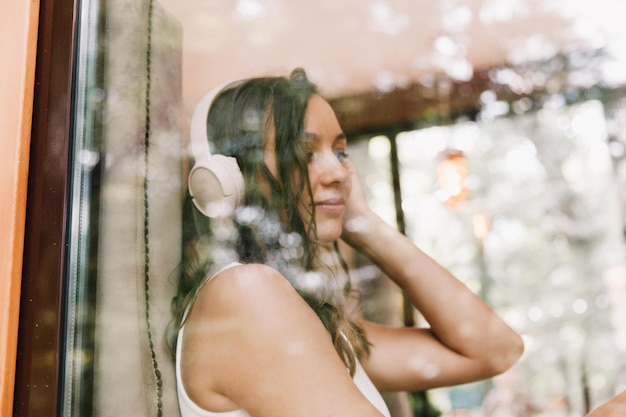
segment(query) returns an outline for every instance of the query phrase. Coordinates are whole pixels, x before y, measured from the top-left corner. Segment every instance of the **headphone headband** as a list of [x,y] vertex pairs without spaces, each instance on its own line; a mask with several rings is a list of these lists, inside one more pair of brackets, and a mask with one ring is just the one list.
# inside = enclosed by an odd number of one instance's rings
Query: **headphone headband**
[[233,87],[242,82],[241,80],[232,80],[219,84],[203,96],[196,106],[193,113],[190,126],[190,152],[196,161],[204,156],[211,155],[207,130],[207,122],[208,114],[215,98],[222,92],[228,88]]

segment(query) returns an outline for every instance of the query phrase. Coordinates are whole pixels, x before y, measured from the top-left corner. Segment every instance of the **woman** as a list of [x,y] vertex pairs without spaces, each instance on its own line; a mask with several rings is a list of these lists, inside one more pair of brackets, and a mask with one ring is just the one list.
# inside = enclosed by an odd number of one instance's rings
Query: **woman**
[[[172,345],[176,352],[179,398],[183,416],[314,416],[369,417],[389,415],[378,391],[412,391],[469,382],[497,375],[515,364],[523,349],[521,338],[458,280],[370,210],[354,168],[346,155],[347,140],[330,105],[318,95],[303,70],[295,70],[290,77],[261,78],[239,81],[209,95],[193,117],[202,119],[201,135],[215,153],[234,156],[214,173],[196,166],[190,175],[190,193],[186,201],[183,265],[178,294],[173,303],[177,340]],[[363,320],[353,306],[348,268],[337,247],[340,239],[367,256],[406,293],[429,323],[431,328],[392,328]],[[244,182],[220,183],[214,178],[239,168]],[[201,167],[209,151],[196,151],[196,165]],[[211,196],[218,189],[220,195],[233,194],[217,204]],[[241,202],[235,201],[240,187]]]

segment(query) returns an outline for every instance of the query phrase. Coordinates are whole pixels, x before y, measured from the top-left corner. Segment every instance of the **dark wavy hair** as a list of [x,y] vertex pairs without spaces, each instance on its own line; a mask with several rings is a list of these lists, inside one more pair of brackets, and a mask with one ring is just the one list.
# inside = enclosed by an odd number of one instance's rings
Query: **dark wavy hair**
[[[172,300],[173,321],[170,326],[168,345],[175,352],[176,335],[183,323],[184,312],[208,277],[231,259],[246,263],[263,263],[274,267],[286,276],[298,292],[319,317],[331,335],[335,348],[352,374],[355,370],[356,359],[368,354],[369,350],[363,331],[347,314],[346,301],[351,292],[350,282],[338,284],[331,268],[323,268],[318,256],[314,207],[302,206],[303,195],[308,194],[308,201],[313,201],[307,167],[308,157],[303,139],[304,119],[309,99],[317,91],[316,86],[309,81],[304,70],[296,69],[288,77],[271,77],[253,78],[239,82],[221,92],[212,104],[207,120],[207,131],[212,152],[235,157],[243,175],[245,184],[244,206],[237,209],[232,219],[226,220],[208,219],[195,208],[187,192],[183,212],[183,250],[176,297]],[[273,125],[275,132],[275,155],[277,176],[273,175],[263,159],[266,134]],[[335,242],[334,249],[347,276],[347,266],[341,255]],[[311,286],[311,274],[316,274],[313,281],[322,284]]]

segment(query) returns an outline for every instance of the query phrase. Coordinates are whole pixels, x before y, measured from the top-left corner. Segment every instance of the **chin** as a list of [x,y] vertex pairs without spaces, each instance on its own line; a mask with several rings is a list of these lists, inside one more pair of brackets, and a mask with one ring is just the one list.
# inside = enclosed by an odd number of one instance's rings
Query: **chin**
[[330,244],[340,239],[342,230],[341,226],[337,227],[325,227],[319,224],[317,226],[317,239],[319,243],[326,244]]
[[340,239],[343,230],[342,217],[337,215],[329,216],[318,212],[315,219],[317,240],[318,244],[331,244]]

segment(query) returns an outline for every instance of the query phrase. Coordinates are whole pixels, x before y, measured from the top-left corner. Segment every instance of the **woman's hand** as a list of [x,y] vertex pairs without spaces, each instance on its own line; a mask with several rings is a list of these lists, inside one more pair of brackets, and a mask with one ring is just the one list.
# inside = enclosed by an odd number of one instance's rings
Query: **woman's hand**
[[349,196],[346,201],[346,212],[344,213],[342,238],[345,242],[358,249],[358,240],[354,239],[358,235],[371,230],[374,222],[377,216],[372,212],[367,203],[366,197],[357,170],[351,161],[346,159],[342,162],[350,174],[351,180],[351,191]]

